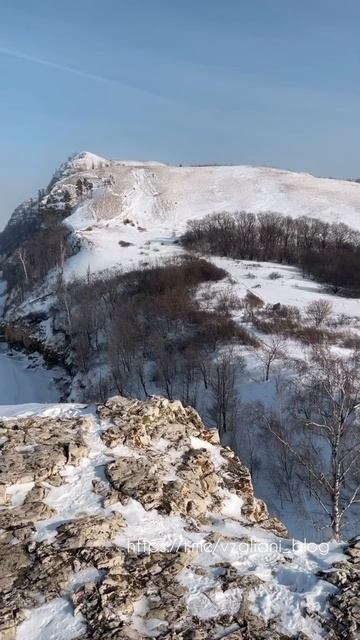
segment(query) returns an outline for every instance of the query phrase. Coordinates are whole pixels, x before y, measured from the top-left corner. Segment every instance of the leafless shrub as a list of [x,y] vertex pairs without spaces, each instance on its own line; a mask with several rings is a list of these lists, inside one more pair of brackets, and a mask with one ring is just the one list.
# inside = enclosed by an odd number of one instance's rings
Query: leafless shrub
[[339,314],[335,320],[337,325],[342,326],[347,326],[351,324],[351,318],[347,315],[343,313],[341,314]]
[[133,246],[133,243],[123,240],[119,240],[118,244],[122,247],[125,248],[130,247],[128,246]]
[[341,344],[344,348],[351,349],[360,352],[360,336],[355,334],[352,334],[348,332],[339,336],[339,340]]
[[294,333],[294,337],[299,340],[305,344],[310,346],[335,344],[338,340],[338,335],[336,332],[319,327],[313,326],[300,325]]
[[249,310],[252,310],[257,309],[264,306],[264,303],[262,299],[257,295],[251,291],[248,291],[244,299],[244,303],[245,307]]
[[[222,293],[219,297],[217,301],[216,309],[220,312],[224,312],[238,310],[243,308],[243,302],[237,295],[232,292],[227,291]],[[211,291],[208,296],[212,297]]]
[[333,309],[332,304],[327,300],[321,298],[310,303],[306,308],[306,313],[311,323],[313,323],[315,327],[319,327],[323,325],[330,317],[332,313]]
[[238,416],[238,408],[239,398],[237,388],[237,378],[245,368],[245,364],[243,359],[235,356],[232,351],[226,351],[217,359],[212,368],[210,379],[210,387],[212,403],[209,412],[209,416],[215,423],[219,431],[220,437],[224,436],[229,436],[235,429]]
[[281,338],[277,336],[272,338],[267,342],[263,342],[255,351],[257,357],[263,365],[264,375],[264,380],[267,381],[269,380],[270,372],[271,368],[275,362],[285,359],[286,355],[286,345],[285,341]]

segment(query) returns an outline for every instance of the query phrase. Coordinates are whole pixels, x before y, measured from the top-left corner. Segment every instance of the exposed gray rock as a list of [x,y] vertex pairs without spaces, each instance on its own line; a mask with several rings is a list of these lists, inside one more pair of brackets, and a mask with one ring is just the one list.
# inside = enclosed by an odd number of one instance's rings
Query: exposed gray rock
[[360,568],[358,551],[359,551],[360,536],[350,540],[345,550],[345,554],[349,556],[349,561],[338,563],[332,571],[320,573],[322,577],[337,587],[338,591],[331,597],[329,609],[331,616],[330,621],[326,623],[327,633],[326,638],[329,640],[358,640],[360,637]]
[[23,483],[33,481],[51,480],[52,484],[62,482],[58,472],[67,464],[77,464],[88,452],[83,435],[84,427],[87,422],[83,419],[76,420],[37,418],[25,418],[18,420],[13,420],[0,423],[0,434],[7,439],[1,447],[2,454],[0,461],[0,485],[5,487],[15,483]]
[[6,530],[11,530],[15,538],[22,538],[27,536],[36,522],[50,518],[54,512],[49,506],[40,501],[36,502],[26,502],[21,506],[6,510],[0,512],[0,529]]
[[[105,431],[102,437],[108,447],[113,448],[119,445],[134,447],[139,451],[140,457],[132,461],[130,466],[127,458],[121,458],[108,465],[107,474],[113,489],[118,492],[118,499],[123,502],[126,497],[132,497],[140,501],[146,510],[156,508],[165,513],[187,517],[204,519],[207,512],[219,509],[221,505],[220,490],[222,486],[240,496],[243,502],[242,514],[251,522],[257,523],[283,536],[287,535],[286,527],[275,518],[271,518],[264,502],[255,498],[251,477],[249,471],[229,448],[220,448],[223,459],[221,474],[217,472],[210,454],[206,447],[208,443],[218,446],[218,437],[217,432],[206,430],[197,412],[191,408],[185,408],[179,403],[160,398],[149,398],[145,401],[131,400],[116,396],[98,408],[99,415],[111,423],[110,428]],[[161,439],[167,441],[169,447],[176,447],[180,454],[177,459],[171,458],[171,465],[162,453],[156,453],[153,448],[153,442]],[[204,449],[194,449],[190,446],[192,436],[204,441]],[[173,481],[165,479],[171,473],[177,477]],[[109,502],[115,498],[113,493]],[[146,484],[142,481],[146,477]]]
[[73,521],[61,525],[57,528],[56,545],[63,549],[71,549],[95,547],[102,547],[110,540],[122,531],[125,525],[123,517],[119,514],[105,516],[96,516],[80,517]]
[[[160,398],[150,398],[143,402],[116,397],[98,408],[99,424],[95,425],[88,419],[34,418],[3,422],[3,455],[0,460],[0,476],[3,489],[0,513],[1,568],[0,575],[0,638],[14,640],[17,626],[24,620],[25,610],[64,595],[73,603],[75,612],[83,615],[88,626],[81,640],[134,639],[149,637],[148,628],[155,623],[157,638],[171,640],[214,640],[219,637],[252,640],[283,640],[289,637],[279,632],[276,618],[263,619],[253,613],[250,595],[263,581],[251,572],[243,574],[240,566],[209,557],[209,564],[197,564],[198,550],[179,545],[174,551],[126,547],[128,523],[125,514],[131,500],[147,512],[147,528],[153,517],[163,523],[165,536],[167,515],[180,522],[184,533],[198,536],[213,546],[218,542],[249,542],[252,526],[256,525],[284,536],[287,530],[279,521],[269,515],[265,503],[255,498],[249,471],[230,450],[219,446],[217,433],[206,431],[196,411]],[[334,571],[334,585],[346,584],[331,601],[331,612],[340,636],[330,634],[328,638],[354,638],[355,629],[357,588],[353,583],[358,572],[357,555],[359,545],[356,539],[348,548],[349,563]],[[91,475],[95,497],[89,510],[68,512],[64,519],[52,508],[51,493],[54,487],[64,484],[66,464],[78,465],[79,479],[93,461],[97,471]],[[239,514],[233,514],[245,536],[232,537],[225,531],[214,530],[213,521],[224,522],[223,504],[233,494],[238,496]],[[196,617],[190,604],[189,585],[181,580],[183,575],[190,575],[199,583],[200,595],[212,610],[209,616]],[[35,483],[20,501],[13,503],[6,491],[13,483],[29,482]],[[43,540],[36,535],[40,522],[52,517],[53,535]],[[72,587],[72,575],[87,569],[98,573],[76,588]],[[236,600],[226,616],[215,604],[220,593]],[[90,449],[94,433],[96,442],[95,449]],[[304,634],[297,634],[298,640],[307,638]],[[350,621],[344,607],[352,612]],[[81,466],[82,459],[88,455],[89,459]],[[85,477],[86,491],[90,491]]]

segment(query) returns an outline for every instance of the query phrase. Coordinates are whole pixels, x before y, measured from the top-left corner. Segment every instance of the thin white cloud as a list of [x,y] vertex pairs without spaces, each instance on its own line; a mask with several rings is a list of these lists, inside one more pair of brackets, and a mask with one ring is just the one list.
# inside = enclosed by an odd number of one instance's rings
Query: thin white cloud
[[135,85],[121,80],[78,68],[70,65],[66,65],[25,53],[21,51],[4,47],[0,47],[0,54],[16,59],[68,73],[87,79],[120,88],[138,94],[139,97],[148,97],[159,100],[173,108],[180,105],[181,107],[193,112],[197,112],[201,114],[208,113],[210,106],[208,103],[204,106],[196,104],[191,104],[186,96],[182,96],[171,97],[158,91],[141,88]]
[[0,54],[10,57],[61,71],[70,73],[93,81],[100,82],[138,92],[144,95],[150,95],[164,99],[164,97],[154,92],[141,89],[135,86],[117,79],[90,72],[71,66],[58,63],[31,55],[12,49],[0,47]]

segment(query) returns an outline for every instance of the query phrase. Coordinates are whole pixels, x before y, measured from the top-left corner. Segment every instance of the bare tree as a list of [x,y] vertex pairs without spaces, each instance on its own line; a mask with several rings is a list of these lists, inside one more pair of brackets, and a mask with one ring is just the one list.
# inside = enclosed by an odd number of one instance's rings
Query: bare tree
[[85,319],[84,323],[78,316],[74,322],[75,326],[74,333],[72,339],[72,346],[74,350],[74,358],[75,362],[82,372],[86,372],[89,370],[91,349],[91,345],[89,342],[88,331],[88,327]]
[[160,337],[155,336],[152,342],[152,349],[158,378],[162,388],[168,399],[172,401],[174,397],[175,386],[178,374],[178,370],[177,355],[172,345],[167,345]]
[[65,315],[67,331],[71,341],[72,337],[72,304],[71,295],[67,284],[63,277],[61,272],[57,280],[56,293],[57,291],[58,308],[61,314],[63,313]]
[[283,338],[279,337],[274,337],[267,343],[263,342],[259,348],[255,348],[255,352],[257,357],[263,365],[264,371],[264,380],[267,381],[269,380],[270,372],[272,366],[275,362],[285,358],[286,356],[285,346],[285,342]]
[[60,238],[59,243],[59,266],[62,274],[64,268],[64,264],[66,259],[67,249],[66,244],[64,238]]
[[210,377],[211,406],[209,412],[209,416],[214,420],[219,431],[220,437],[225,434],[230,435],[235,426],[236,422],[239,397],[237,387],[237,376],[244,370],[245,366],[243,358],[239,357],[235,357],[231,350],[222,353],[213,365]]
[[331,315],[333,308],[332,303],[325,299],[319,299],[312,302],[308,305],[306,309],[306,313],[310,321],[317,327],[321,326]]
[[204,385],[205,390],[207,390],[209,386],[210,359],[210,355],[207,350],[205,345],[199,349],[198,354],[198,358],[197,363],[198,369],[201,375],[202,381]]
[[146,361],[143,354],[140,350],[137,354],[133,364],[133,369],[136,375],[140,389],[144,394],[146,398],[150,395],[147,388],[146,377]]
[[119,354],[110,347],[108,355],[110,366],[111,376],[114,384],[119,394],[123,396],[127,396],[127,388],[126,388],[129,377],[128,374],[125,373],[123,365],[119,358]]
[[132,307],[125,304],[123,306],[121,315],[116,316],[113,321],[110,328],[110,341],[111,347],[120,363],[122,364],[124,372],[130,373],[138,348],[138,338],[137,325],[130,313]]
[[253,480],[263,465],[263,461],[259,450],[258,435],[257,427],[259,423],[258,408],[251,404],[242,404],[241,411],[242,418],[241,423],[234,433],[232,438],[231,445],[233,449],[246,464],[250,471]]
[[279,417],[264,415],[264,420],[268,429],[285,448],[292,454],[293,458],[305,472],[303,477],[326,515],[335,541],[340,539],[344,517],[354,505],[360,503],[360,353],[355,353],[347,357],[335,355],[327,349],[314,350],[308,363],[303,366],[301,373],[295,384],[295,392],[291,398],[288,412],[283,417],[288,424],[285,429]]
[[199,384],[199,380],[201,373],[198,365],[199,359],[199,350],[196,344],[190,343],[184,350],[181,355],[179,367],[180,397],[183,404],[190,405],[195,408],[197,404],[197,397]]
[[22,247],[19,247],[16,252],[16,254],[22,266],[25,278],[26,285],[27,283],[28,285],[29,279],[27,264],[27,253],[26,248]]

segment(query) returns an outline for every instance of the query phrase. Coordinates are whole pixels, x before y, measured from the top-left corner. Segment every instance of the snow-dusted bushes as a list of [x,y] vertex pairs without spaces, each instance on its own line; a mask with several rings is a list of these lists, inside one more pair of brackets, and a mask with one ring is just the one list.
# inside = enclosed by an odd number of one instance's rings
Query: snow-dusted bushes
[[301,314],[300,310],[296,307],[288,305],[273,306],[269,305],[247,310],[245,317],[257,330],[266,335],[278,336],[299,341],[307,346],[322,345],[337,345],[351,349],[357,349],[360,345],[360,337],[335,324],[331,315],[331,305],[323,304],[324,300],[320,299],[315,301],[305,309],[305,313]]
[[152,383],[169,398],[179,397],[184,403],[196,405],[198,388],[200,383],[206,388],[209,383],[209,363],[214,357],[219,345],[234,343],[255,346],[258,342],[244,328],[233,320],[231,313],[234,300],[223,298],[219,307],[208,311],[202,308],[196,294],[198,285],[207,282],[215,282],[227,276],[226,272],[205,260],[186,256],[123,274],[118,273],[109,277],[92,277],[67,284],[60,278],[58,289],[58,307],[54,310],[57,326],[61,324],[69,342],[68,351],[75,370],[85,374],[100,363],[104,369],[99,390],[99,398],[104,394],[104,388],[126,395],[148,395]]
[[270,280],[274,280],[281,279],[281,277],[282,277],[280,273],[276,271],[274,271],[269,274],[269,278]]

